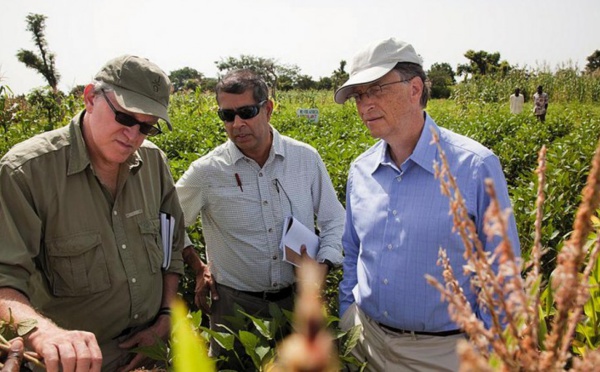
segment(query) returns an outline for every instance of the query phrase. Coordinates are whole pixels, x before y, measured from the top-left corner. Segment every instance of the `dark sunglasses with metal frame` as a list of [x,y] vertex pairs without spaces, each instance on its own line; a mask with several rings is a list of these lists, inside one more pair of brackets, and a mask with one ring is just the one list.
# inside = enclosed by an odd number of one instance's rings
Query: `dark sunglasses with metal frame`
[[260,109],[268,100],[264,100],[255,105],[251,105],[245,106],[235,109],[219,109],[217,113],[220,119],[225,122],[233,122],[235,119],[235,115],[239,116],[243,120],[250,119],[256,117],[260,111]]
[[115,115],[115,120],[120,124],[128,127],[132,127],[136,125],[140,126],[139,130],[142,134],[150,136],[154,136],[162,133],[161,128],[139,121],[132,116],[127,114],[123,112],[117,111],[116,109],[108,98],[103,88],[101,91],[103,96],[111,109]]

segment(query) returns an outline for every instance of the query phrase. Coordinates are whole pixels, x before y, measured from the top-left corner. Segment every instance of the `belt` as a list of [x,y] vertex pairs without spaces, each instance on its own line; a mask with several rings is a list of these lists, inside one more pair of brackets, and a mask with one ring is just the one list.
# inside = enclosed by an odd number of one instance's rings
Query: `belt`
[[445,331],[437,332],[415,331],[406,330],[402,329],[395,328],[381,323],[377,323],[380,327],[386,329],[395,333],[403,334],[420,335],[434,336],[443,337],[461,334],[463,331],[459,329]]
[[295,293],[295,287],[293,284],[278,291],[250,292],[252,291],[237,291],[241,293],[258,298],[260,298],[265,301],[274,302],[282,300],[291,296]]

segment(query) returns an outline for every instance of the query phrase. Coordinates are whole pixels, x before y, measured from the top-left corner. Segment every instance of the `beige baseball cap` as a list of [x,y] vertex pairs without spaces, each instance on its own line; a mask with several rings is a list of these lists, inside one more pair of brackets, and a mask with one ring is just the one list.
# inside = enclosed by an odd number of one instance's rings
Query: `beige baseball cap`
[[115,97],[120,106],[131,112],[155,116],[165,120],[171,131],[172,127],[167,110],[171,88],[171,83],[167,75],[155,64],[144,58],[131,55],[125,55],[109,60],[96,75],[94,79],[111,85],[114,89]]
[[349,79],[335,92],[334,99],[336,103],[343,104],[355,86],[370,83],[379,79],[392,70],[397,63],[402,62],[414,63],[423,66],[422,58],[418,55],[412,45],[394,38],[389,38],[371,43],[365,47],[354,56],[351,66]]

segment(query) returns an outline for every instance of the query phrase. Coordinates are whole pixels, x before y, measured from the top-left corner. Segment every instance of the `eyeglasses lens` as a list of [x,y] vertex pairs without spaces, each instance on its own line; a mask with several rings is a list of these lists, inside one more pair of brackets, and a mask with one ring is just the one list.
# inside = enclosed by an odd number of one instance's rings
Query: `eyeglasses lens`
[[152,136],[162,133],[162,132],[159,128],[149,124],[139,121],[132,116],[120,111],[117,111],[116,109],[106,95],[103,89],[102,93],[106,101],[111,109],[115,115],[115,120],[120,124],[128,127],[132,127],[136,125],[140,125],[140,132],[145,135]]
[[240,119],[245,120],[253,118],[260,112],[260,108],[265,101],[263,101],[256,105],[252,105],[241,107],[237,109],[218,109],[218,117],[225,122],[234,122],[236,114]]

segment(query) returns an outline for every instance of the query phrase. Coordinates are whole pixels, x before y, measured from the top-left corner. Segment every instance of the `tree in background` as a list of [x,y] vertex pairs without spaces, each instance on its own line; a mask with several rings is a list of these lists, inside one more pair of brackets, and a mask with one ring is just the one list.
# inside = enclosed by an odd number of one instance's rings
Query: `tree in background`
[[[241,69],[251,69],[263,77],[268,85],[271,89],[273,98],[276,98],[276,90],[280,88],[286,89],[289,86],[294,86],[300,74],[300,68],[295,65],[282,65],[272,58],[257,57],[250,55],[242,55],[238,58],[230,57],[215,62],[217,69],[224,74],[230,70]],[[280,78],[283,85],[279,83]]]
[[333,87],[333,83],[331,78],[329,77],[321,77],[317,83],[316,84],[316,88],[320,90],[331,90]]
[[48,50],[48,44],[45,35],[45,21],[47,17],[41,14],[30,13],[26,18],[27,28],[33,35],[32,39],[39,50],[39,55],[32,51],[21,49],[17,52],[17,57],[20,62],[24,63],[27,67],[35,70],[43,76],[47,82],[50,89],[36,89],[29,94],[27,98],[28,102],[44,112],[47,120],[44,130],[52,130],[55,124],[62,122],[64,111],[61,105],[63,94],[57,88],[60,76],[55,67],[55,54]]
[[185,67],[170,72],[169,77],[173,86],[175,92],[183,90],[196,90],[197,87],[200,87],[204,78],[203,74],[199,72],[195,69],[189,67]]
[[298,76],[295,86],[294,85],[295,89],[304,90],[309,90],[316,89],[317,87],[317,82],[314,81],[311,76],[305,75],[303,74]]
[[455,73],[449,63],[434,63],[431,67],[427,74],[429,80],[431,84],[431,98],[449,98],[451,93],[451,86],[455,84]]
[[587,57],[586,72],[588,73],[592,73],[598,70],[600,70],[600,50],[595,50],[591,55]]
[[341,59],[339,68],[332,73],[331,78],[332,86],[335,90],[336,89],[342,85],[348,80],[349,76],[349,74],[345,71],[345,67],[348,63],[344,60],[342,60]]
[[463,74],[467,78],[469,74],[474,77],[500,72],[505,76],[511,68],[507,61],[500,62],[500,52],[491,53],[481,50],[480,51],[468,50],[464,55],[470,62],[467,64],[459,64],[457,68],[457,75],[462,76]]
[[33,36],[33,40],[39,51],[39,56],[32,51],[21,49],[17,52],[17,57],[20,62],[24,63],[27,67],[35,70],[41,74],[46,80],[54,93],[58,91],[57,87],[60,77],[59,73],[55,70],[55,55],[48,50],[48,46],[45,35],[45,21],[47,17],[41,14],[36,14],[30,13],[26,18],[28,31],[32,32]]

